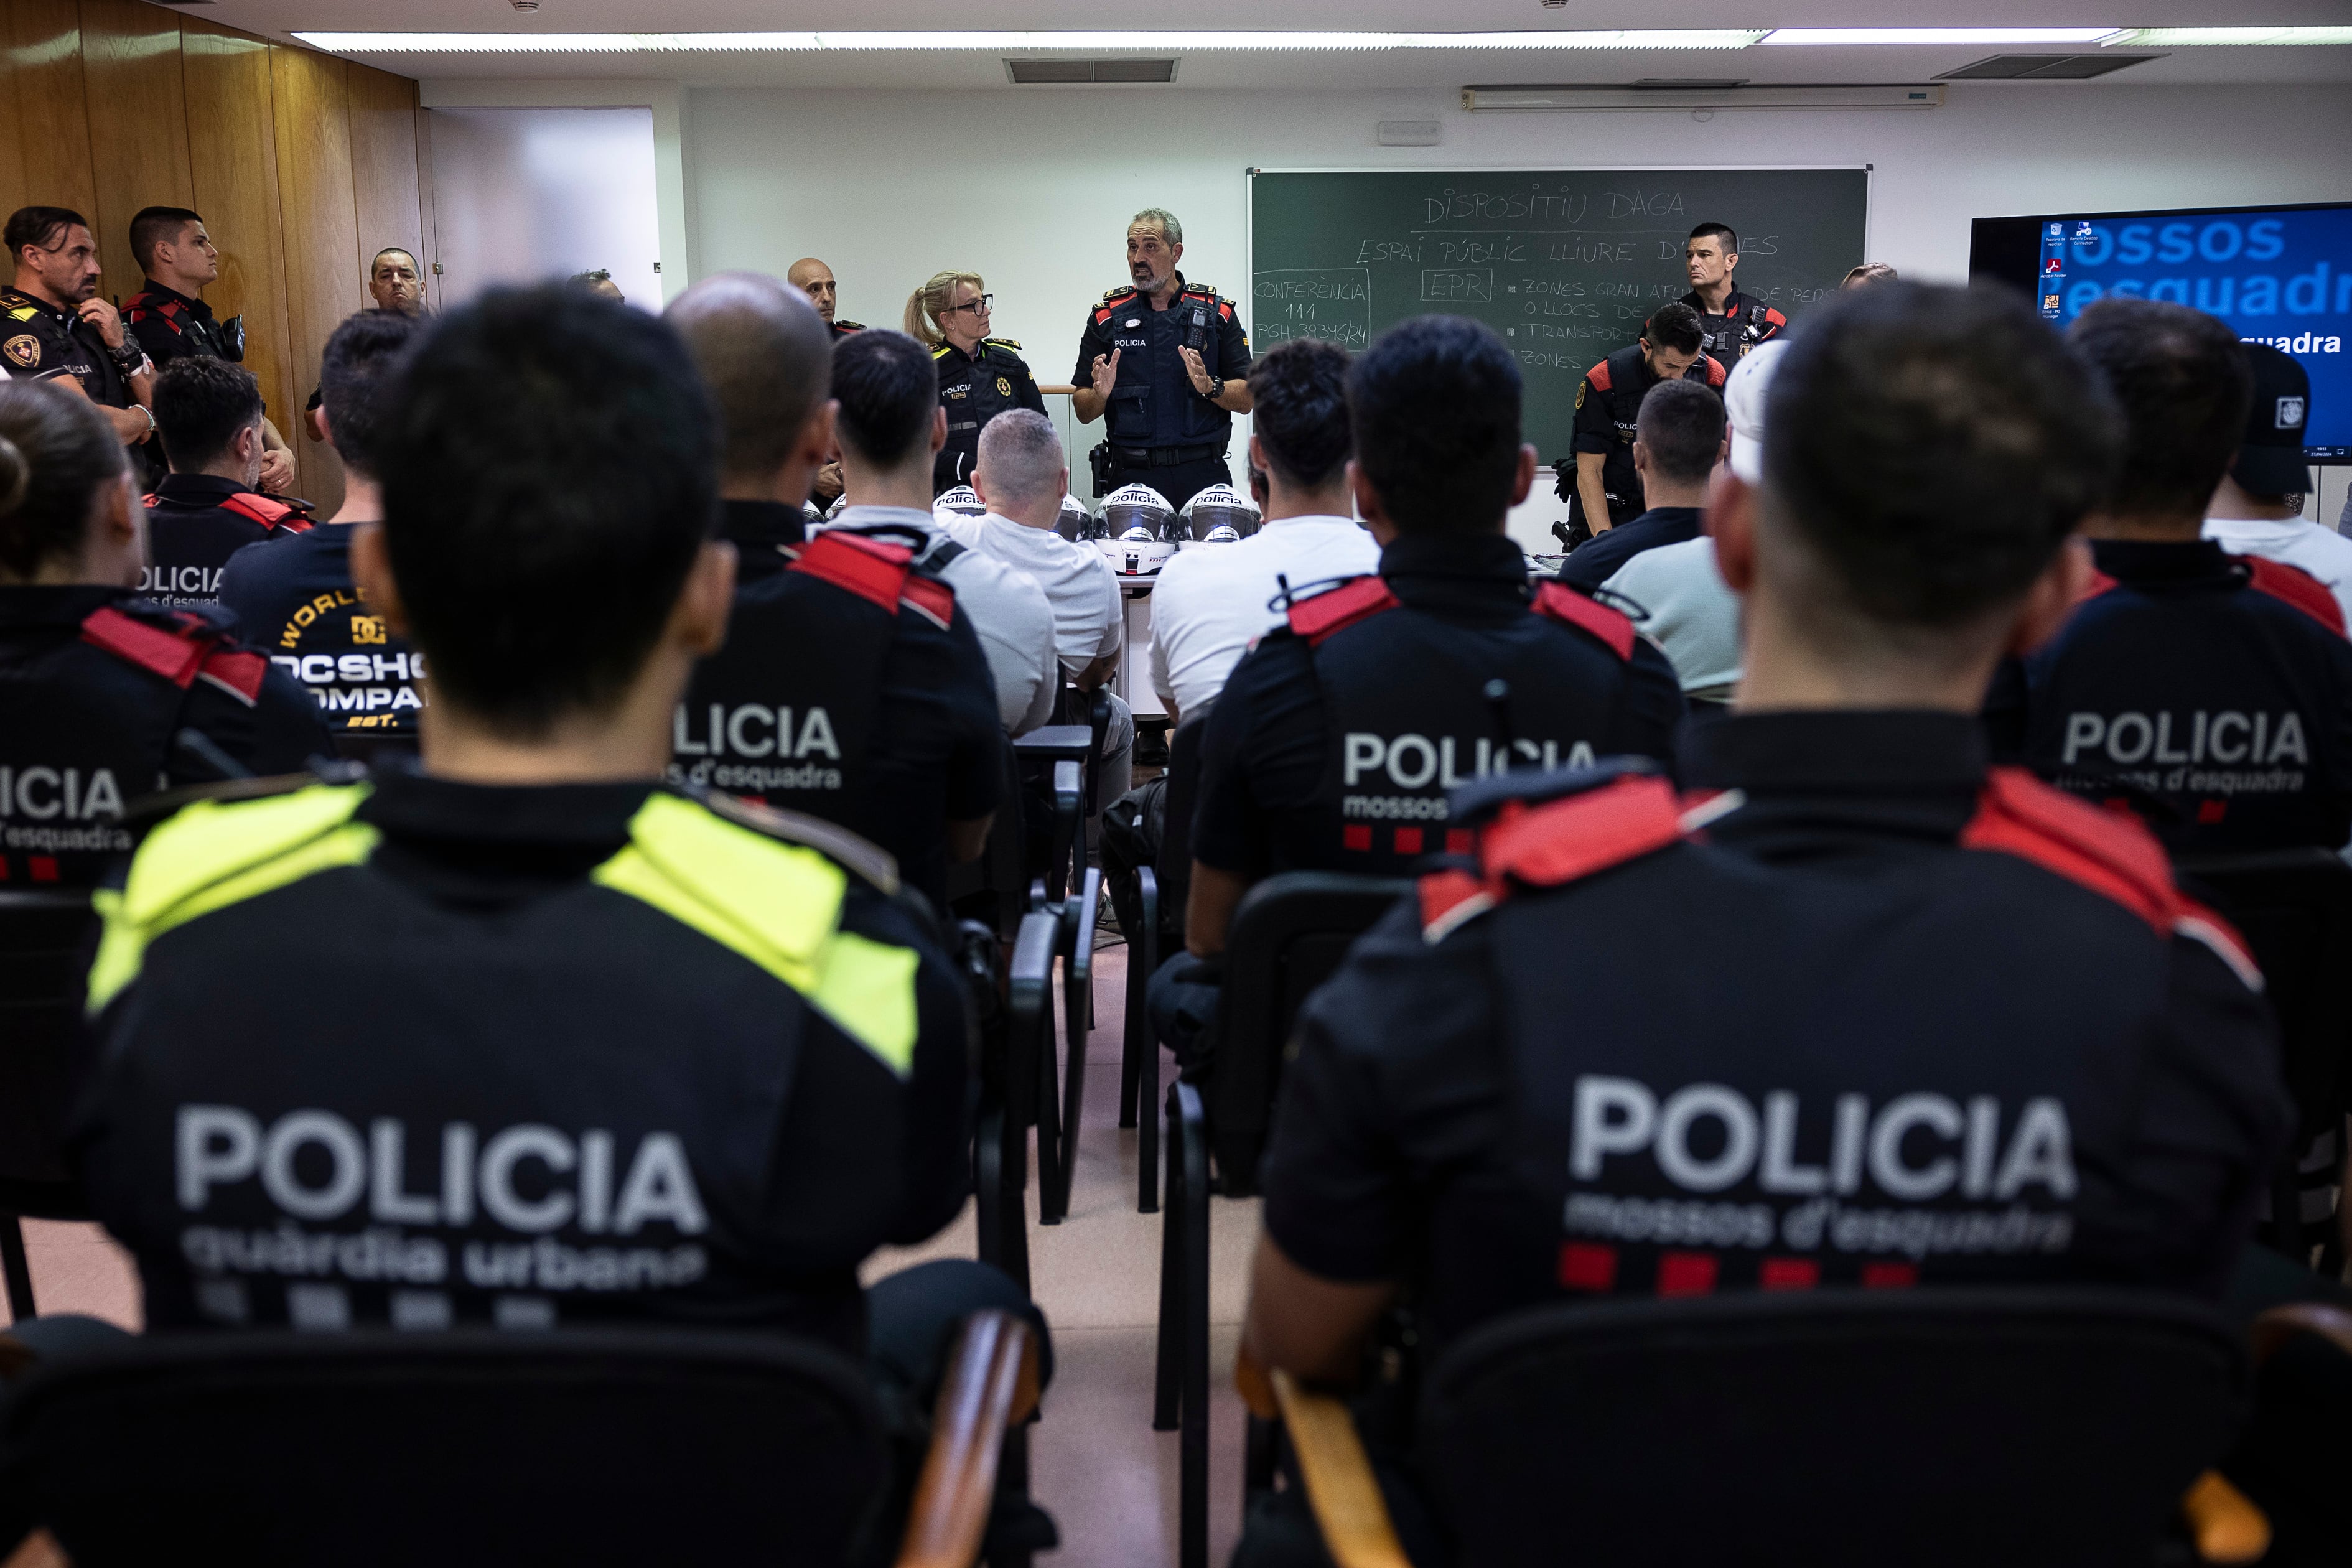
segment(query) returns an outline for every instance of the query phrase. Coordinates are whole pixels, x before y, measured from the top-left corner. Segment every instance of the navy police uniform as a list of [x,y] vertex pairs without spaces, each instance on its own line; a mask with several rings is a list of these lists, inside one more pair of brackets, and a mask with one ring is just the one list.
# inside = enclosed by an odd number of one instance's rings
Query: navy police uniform
[[0,287],[0,353],[11,375],[37,379],[58,374],[73,376],[92,402],[110,407],[129,407],[133,401],[127,377],[141,365],[138,340],[129,338],[120,354],[107,346],[98,328],[81,319],[72,307],[59,307],[11,287]]
[[1559,570],[1559,580],[1589,594],[1601,587],[1634,556],[1648,550],[1696,539],[1704,533],[1703,509],[1685,507],[1661,507],[1651,509],[1576,546]]
[[1198,351],[1209,375],[1228,382],[1246,378],[1251,360],[1248,342],[1233,303],[1209,286],[1187,283],[1179,271],[1176,297],[1163,310],[1131,286],[1108,291],[1090,315],[1081,338],[1073,381],[1080,388],[1092,385],[1094,358],[1121,354],[1117,379],[1106,406],[1108,483],[1097,483],[1097,495],[1131,483],[1150,485],[1176,510],[1207,485],[1233,483],[1225,458],[1232,433],[1232,415],[1196,391],[1178,350],[1185,346]]
[[241,362],[245,353],[241,316],[223,324],[201,298],[187,296],[150,279],[122,308],[123,321],[158,370],[175,359],[194,355]]
[[[216,609],[169,609],[121,589],[99,585],[0,586],[0,888],[94,887],[112,859],[132,848],[131,836],[120,824],[126,807],[156,791],[219,780],[218,760],[259,775],[295,772],[328,747],[308,697],[231,633],[232,618]],[[209,742],[217,758],[182,746],[179,736],[191,729]]]
[[205,605],[219,601],[225,570],[231,556],[249,545],[300,533],[311,528],[309,504],[253,492],[236,480],[211,475],[166,473],[146,500],[150,539],[150,565],[142,572],[140,591],[173,605]]
[[672,778],[823,818],[863,835],[896,857],[900,879],[945,907],[946,821],[983,818],[996,808],[1003,771],[1002,728],[984,650],[946,582],[914,565],[911,551],[887,541],[834,530],[804,542],[803,511],[776,503],[727,501],[722,531],[739,549],[739,587],[724,648],[699,664],[675,719]]
[[221,575],[220,602],[277,666],[309,691],[342,756],[365,756],[380,749],[408,750],[415,746],[423,705],[424,656],[366,606],[354,584],[349,560],[349,542],[358,524],[324,524],[298,532],[282,532],[236,552]]
[[2095,542],[2097,576],[2056,637],[1997,677],[1986,710],[1997,754],[2020,760],[2070,794],[2137,810],[2172,851],[2232,852],[2308,846],[2337,849],[2352,836],[2352,655],[2336,599],[2324,586],[2294,567],[2260,557],[2236,557],[2202,540],[2185,542]]
[[828,323],[831,334],[836,341],[840,339],[866,330],[865,324],[850,321],[837,319]]
[[[1601,482],[1612,526],[1633,519],[1644,510],[1643,490],[1632,457],[1639,409],[1649,390],[1663,379],[1651,370],[1639,342],[1613,353],[1586,374],[1578,389],[1573,419],[1573,451],[1604,454]],[[1727,364],[1703,351],[1683,378],[1701,382],[1720,394],[1727,378]],[[1589,525],[1580,491],[1575,482],[1575,464],[1562,466],[1559,487],[1570,505],[1570,529]]]
[[1402,876],[1424,855],[1465,847],[1467,835],[1447,814],[1453,787],[1508,768],[1552,770],[1624,752],[1665,759],[1685,705],[1670,662],[1620,614],[1558,583],[1528,584],[1522,552],[1508,538],[1403,535],[1384,548],[1379,572],[1291,604],[1286,626],[1268,633],[1238,666],[1207,721],[1192,853],[1202,864],[1253,879],[1299,868]]
[[945,447],[934,457],[933,496],[956,486],[971,484],[981,431],[994,416],[1016,407],[1045,413],[1044,398],[1019,352],[1019,342],[990,337],[969,353],[944,341],[931,350],[938,365],[940,395],[948,421]]
[[1703,337],[1702,351],[1727,366],[1735,363],[1754,347],[1775,337],[1787,324],[1785,316],[1735,288],[1728,294],[1723,313],[1711,313],[1696,289],[1686,294],[1679,300],[1699,314]]
[[[71,1148],[95,1214],[137,1259],[150,1328],[537,1328],[628,1320],[798,1331],[858,1353],[866,1331],[857,1267],[878,1245],[919,1241],[953,1215],[968,1187],[967,1013],[927,917],[898,898],[887,856],[833,826],[643,782],[492,787],[390,770],[353,782],[288,781],[275,793],[195,804],[152,830],[109,904],[89,995],[105,1045]],[[255,965],[284,952],[299,932],[300,962],[275,965],[266,994],[253,989]]]
[[1426,877],[1306,1005],[1263,1171],[1266,1230],[1300,1267],[1332,1281],[1402,1283],[1433,1357],[1471,1328],[1517,1310],[1565,1298],[1699,1295],[1727,1289],[2077,1280],[2221,1296],[2291,1117],[2258,974],[2233,932],[2176,889],[2162,848],[2140,828],[2007,769],[1988,769],[1980,729],[1969,716],[1896,710],[1738,716],[1684,731],[1679,771],[1693,795],[1623,767],[1482,785],[1459,803],[1477,834],[1470,857]]

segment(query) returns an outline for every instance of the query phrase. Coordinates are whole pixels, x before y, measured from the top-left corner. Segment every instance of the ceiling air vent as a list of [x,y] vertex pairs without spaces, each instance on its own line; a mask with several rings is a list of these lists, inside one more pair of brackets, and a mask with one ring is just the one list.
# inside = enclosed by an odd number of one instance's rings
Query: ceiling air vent
[[2095,54],[2007,54],[1993,56],[1937,77],[1940,80],[2076,80],[2100,77],[2162,56],[2154,53],[2123,54],[2105,52]]
[[1020,85],[1107,83],[1171,83],[1179,62],[1174,58],[1131,58],[1089,59],[1056,58],[1007,59],[1005,63],[1011,81]]

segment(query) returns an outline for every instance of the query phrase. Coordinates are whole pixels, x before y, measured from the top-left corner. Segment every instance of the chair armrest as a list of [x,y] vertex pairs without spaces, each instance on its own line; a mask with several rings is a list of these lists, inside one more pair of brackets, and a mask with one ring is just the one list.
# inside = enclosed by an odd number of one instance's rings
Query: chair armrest
[[991,1309],[973,1314],[961,1328],[934,1414],[933,1433],[910,1510],[898,1568],[972,1568],[992,1509],[1003,1436],[1036,1409],[1039,1395],[1037,1348],[1028,1324],[1014,1314]]
[[1397,1537],[1367,1456],[1346,1405],[1339,1399],[1303,1388],[1288,1373],[1277,1370],[1268,1375],[1244,1351],[1236,1357],[1235,1384],[1251,1413],[1262,1419],[1281,1415],[1323,1542],[1339,1568],[1412,1568]]
[[2267,1553],[2272,1541],[2272,1528],[2263,1511],[2218,1471],[2205,1471],[2183,1497],[2180,1510],[2201,1561],[2212,1564],[2245,1564],[2258,1562]]
[[2251,1331],[2251,1352],[2257,1366],[2265,1362],[2288,1341],[2300,1334],[2313,1334],[2331,1342],[2340,1352],[2352,1356],[2352,1312],[2321,1302],[2296,1302],[2268,1309],[2257,1316]]

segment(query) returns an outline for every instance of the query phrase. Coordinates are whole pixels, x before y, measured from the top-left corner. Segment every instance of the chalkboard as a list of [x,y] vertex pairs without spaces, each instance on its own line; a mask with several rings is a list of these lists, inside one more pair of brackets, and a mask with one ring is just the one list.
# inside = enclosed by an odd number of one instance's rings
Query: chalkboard
[[1429,311],[1467,315],[1491,325],[1517,353],[1526,382],[1525,428],[1546,461],[1567,455],[1576,388],[1584,373],[1609,353],[1634,341],[1650,311],[1688,291],[1680,257],[1687,232],[1699,222],[1727,223],[1740,237],[1739,287],[1793,320],[1864,258],[1868,173],[1857,168],[1323,172],[1252,172],[1252,345],[1255,353],[1293,338],[1323,338],[1357,352],[1394,322]]

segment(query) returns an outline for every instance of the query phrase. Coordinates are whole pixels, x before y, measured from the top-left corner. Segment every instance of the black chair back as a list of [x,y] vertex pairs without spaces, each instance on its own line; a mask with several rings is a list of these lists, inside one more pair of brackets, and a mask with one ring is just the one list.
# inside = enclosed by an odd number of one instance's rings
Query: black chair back
[[1457,1537],[1459,1561],[1496,1568],[1574,1560],[1713,1568],[1727,1563],[2030,1568],[2156,1563],[2183,1493],[2227,1448],[2242,1393],[2242,1356],[2231,1328],[2202,1305],[2145,1292],[1960,1288],[1896,1291],[1768,1292],[1545,1307],[1478,1329],[1440,1359],[1423,1385],[1419,1449],[1442,1517]]
[[843,1564],[877,1518],[889,1471],[880,1417],[861,1368],[829,1347],[781,1335],[646,1330],[523,1335],[484,1331],[440,1334],[163,1336],[35,1370],[10,1397],[0,1436],[9,1499],[26,1501],[80,1568],[208,1560],[269,1564],[766,1562]]
[[1186,715],[1170,734],[1161,845],[1154,866],[1162,913],[1162,922],[1171,938],[1167,952],[1182,947],[1184,915],[1189,891],[1192,860],[1190,846],[1201,773],[1201,748],[1209,710],[1205,706]]
[[44,1190],[68,1181],[59,1146],[79,1038],[87,969],[94,949],[97,920],[86,889],[0,889],[0,1210],[45,1213]]
[[1412,881],[1324,872],[1290,872],[1255,884],[1237,908],[1230,928],[1215,1028],[1215,1068],[1208,1086],[1208,1121],[1223,1191],[1231,1196],[1255,1193],[1256,1167],[1271,1122],[1284,1053],[1296,1017],[1309,994],[1333,973],[1356,939],[1414,888]]

